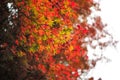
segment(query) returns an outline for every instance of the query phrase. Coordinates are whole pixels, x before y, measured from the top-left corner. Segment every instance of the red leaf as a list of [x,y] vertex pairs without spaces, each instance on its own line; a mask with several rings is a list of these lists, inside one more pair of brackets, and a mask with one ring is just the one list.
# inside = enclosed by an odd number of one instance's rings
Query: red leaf
[[19,43],[18,40],[15,41],[16,45],[20,44]]
[[40,64],[38,65],[38,69],[42,71],[44,73],[46,73],[46,69],[44,65]]

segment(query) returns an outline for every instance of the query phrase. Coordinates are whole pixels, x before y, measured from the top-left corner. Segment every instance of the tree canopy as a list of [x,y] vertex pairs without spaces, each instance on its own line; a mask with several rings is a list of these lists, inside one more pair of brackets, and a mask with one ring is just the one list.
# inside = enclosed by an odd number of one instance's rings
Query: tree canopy
[[[94,8],[96,11],[99,10],[99,4],[95,2],[92,0],[0,0],[0,55],[0,79],[3,80],[58,80],[74,80],[81,79],[81,75],[83,74],[85,70],[89,71],[91,68],[95,66],[93,63],[90,63],[88,54],[87,45],[91,45],[90,46],[95,49],[96,46],[100,46],[102,48],[108,45],[111,41],[105,42],[100,42],[99,39],[103,38],[109,35],[104,29],[105,25],[102,23],[101,18],[100,16],[95,16],[91,18],[91,24],[89,24],[88,19],[90,16],[92,12],[91,8]],[[97,41],[97,45],[93,45],[93,41]],[[89,80],[93,80],[93,78],[88,78]]]

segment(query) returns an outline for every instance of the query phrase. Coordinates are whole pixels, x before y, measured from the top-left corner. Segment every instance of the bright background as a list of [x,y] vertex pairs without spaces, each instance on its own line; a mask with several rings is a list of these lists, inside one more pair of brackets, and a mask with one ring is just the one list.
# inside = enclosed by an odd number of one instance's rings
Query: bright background
[[[94,76],[95,78],[95,80],[98,80],[100,76],[102,79],[103,80],[120,80],[120,42],[119,42],[116,47],[115,49],[113,46],[110,46],[105,49],[101,51],[97,51],[97,53],[103,54],[105,56],[110,59],[111,59],[111,61],[107,63],[108,62],[104,61],[103,60],[98,62],[95,68],[95,69],[92,70],[89,74]],[[101,12],[98,14],[102,16],[102,19],[104,23],[108,23],[106,24],[108,25],[106,29],[108,30],[108,32],[112,34],[115,40],[116,40],[120,41],[120,0],[99,0],[100,1],[100,4]],[[95,1],[99,1],[97,0],[95,0]]]

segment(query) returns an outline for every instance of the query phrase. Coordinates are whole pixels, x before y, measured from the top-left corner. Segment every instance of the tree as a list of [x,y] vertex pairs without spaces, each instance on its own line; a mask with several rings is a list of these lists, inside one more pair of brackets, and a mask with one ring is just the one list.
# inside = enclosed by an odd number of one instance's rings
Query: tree
[[[97,10],[99,10],[98,5],[98,4],[91,0],[1,0],[0,5],[1,9],[0,14],[3,14],[3,16],[0,16],[0,23],[1,27],[0,32],[0,37],[1,41],[0,43],[0,47],[2,50],[0,51],[1,55],[0,66],[2,72],[0,75],[2,80],[57,80],[75,80],[81,76],[84,72],[84,70],[90,70],[91,68],[90,64],[95,65],[91,63],[89,63],[89,57],[87,54],[87,46],[85,45],[89,45],[93,48],[97,47],[92,45],[93,40],[94,40],[98,41],[98,45],[99,46],[103,48],[104,47],[108,45],[112,41],[104,42],[105,43],[99,42],[98,40],[104,37],[109,34],[104,30],[104,26],[105,26],[102,22],[100,17],[96,16],[92,18],[93,22],[92,21],[90,25],[87,19],[90,15],[92,12],[90,8],[92,7],[96,9]],[[8,72],[7,76],[8,76],[6,79],[4,75]],[[82,70],[79,73],[78,70]],[[87,41],[84,39],[88,39]],[[90,80],[92,79],[94,78],[90,78]],[[8,5],[9,7],[6,6]]]

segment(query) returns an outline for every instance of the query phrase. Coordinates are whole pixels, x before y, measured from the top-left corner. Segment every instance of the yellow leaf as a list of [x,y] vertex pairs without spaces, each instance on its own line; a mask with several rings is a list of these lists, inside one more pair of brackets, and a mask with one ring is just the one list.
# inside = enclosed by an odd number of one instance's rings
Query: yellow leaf
[[47,40],[48,39],[46,35],[43,35],[42,38],[42,40]]
[[21,57],[25,55],[25,53],[21,51],[20,51],[17,53],[18,57]]

